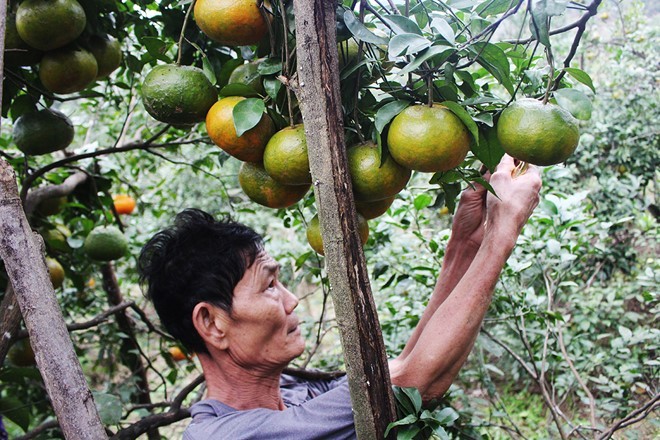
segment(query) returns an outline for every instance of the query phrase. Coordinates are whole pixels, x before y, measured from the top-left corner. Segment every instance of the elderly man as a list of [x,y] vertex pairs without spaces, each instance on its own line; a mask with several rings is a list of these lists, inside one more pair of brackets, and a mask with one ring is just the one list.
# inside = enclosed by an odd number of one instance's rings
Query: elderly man
[[[163,324],[170,333],[198,355],[207,383],[207,398],[191,407],[192,421],[184,435],[185,440],[240,439],[355,439],[354,423],[346,378],[327,380],[312,380],[283,374],[284,367],[303,352],[305,345],[295,311],[299,300],[278,280],[279,264],[264,250],[261,237],[248,227],[230,220],[217,221],[203,211],[187,210],[178,215],[173,226],[155,235],[145,246],[140,257],[141,275]],[[518,235],[537,204],[541,182],[538,170],[532,166],[522,176],[514,177],[514,160],[506,155],[489,181],[498,196],[486,192],[483,186],[467,190],[461,197],[440,277],[422,317],[401,354],[389,362],[392,384],[418,388],[426,401],[442,396],[455,378],[473,346],[500,273],[517,240]]]

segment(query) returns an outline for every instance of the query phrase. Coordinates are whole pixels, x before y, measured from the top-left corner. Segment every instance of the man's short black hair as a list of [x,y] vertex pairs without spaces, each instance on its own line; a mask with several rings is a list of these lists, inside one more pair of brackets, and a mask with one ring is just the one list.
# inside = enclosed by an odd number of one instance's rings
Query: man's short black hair
[[244,274],[263,250],[263,238],[250,228],[229,218],[218,220],[206,212],[196,209],[186,209],[177,215],[173,225],[155,235],[142,249],[138,263],[140,279],[147,286],[146,295],[152,301],[164,327],[188,349],[195,352],[208,353],[204,342],[192,324],[192,311],[199,302],[210,302],[231,314],[233,290]]

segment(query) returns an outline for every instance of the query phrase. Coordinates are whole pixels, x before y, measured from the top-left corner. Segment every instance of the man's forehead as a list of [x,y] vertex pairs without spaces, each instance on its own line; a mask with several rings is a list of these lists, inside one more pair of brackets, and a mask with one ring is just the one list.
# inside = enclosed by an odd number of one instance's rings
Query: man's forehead
[[269,271],[274,271],[279,270],[280,266],[274,258],[269,254],[265,251],[258,254],[253,264],[254,269],[259,271],[262,270]]

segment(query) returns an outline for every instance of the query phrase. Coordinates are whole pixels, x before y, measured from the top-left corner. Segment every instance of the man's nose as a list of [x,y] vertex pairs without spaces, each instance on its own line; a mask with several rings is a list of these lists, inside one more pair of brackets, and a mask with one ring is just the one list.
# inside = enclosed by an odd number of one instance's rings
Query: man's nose
[[287,312],[287,313],[291,313],[297,306],[299,302],[299,300],[295,294],[294,294],[285,287],[284,286],[285,294],[285,308]]

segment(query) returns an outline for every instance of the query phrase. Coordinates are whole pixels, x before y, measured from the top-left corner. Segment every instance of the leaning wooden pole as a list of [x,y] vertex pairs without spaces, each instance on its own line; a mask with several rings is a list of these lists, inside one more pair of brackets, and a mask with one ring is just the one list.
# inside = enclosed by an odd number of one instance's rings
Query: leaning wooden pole
[[294,0],[294,10],[296,21],[298,84],[294,85],[300,103],[308,146],[310,166],[319,215],[333,302],[335,306],[349,381],[358,439],[382,439],[387,426],[395,417],[394,401],[382,334],[371,290],[359,236],[344,141],[339,82],[335,16],[335,2],[324,0]]

